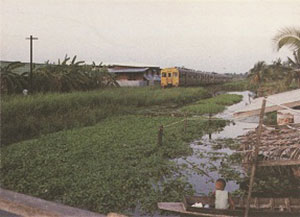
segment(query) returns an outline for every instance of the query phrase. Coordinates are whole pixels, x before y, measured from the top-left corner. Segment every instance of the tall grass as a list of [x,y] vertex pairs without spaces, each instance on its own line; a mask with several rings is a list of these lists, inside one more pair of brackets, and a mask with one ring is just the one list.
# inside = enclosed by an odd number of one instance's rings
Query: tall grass
[[181,88],[165,89],[147,87],[143,88],[115,88],[86,92],[60,93],[38,94],[30,96],[7,96],[1,99],[2,120],[1,129],[2,140],[0,144],[5,145],[19,141],[36,137],[40,135],[58,131],[64,129],[92,125],[109,116],[119,114],[125,114],[134,112],[139,107],[143,107],[155,105],[180,105],[209,97],[208,92],[202,88]]

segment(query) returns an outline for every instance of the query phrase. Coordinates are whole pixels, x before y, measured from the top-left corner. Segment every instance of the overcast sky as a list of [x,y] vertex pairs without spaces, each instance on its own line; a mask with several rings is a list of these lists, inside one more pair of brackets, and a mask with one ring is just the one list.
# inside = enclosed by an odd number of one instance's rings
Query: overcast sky
[[300,15],[300,0],[267,1],[263,0],[243,1],[228,1],[222,0],[208,1],[202,0],[186,1],[142,1],[124,0],[120,1],[72,0],[0,0],[1,36],[0,60],[12,60],[29,61],[29,41],[24,39],[31,34],[39,38],[34,43],[34,62],[56,61],[67,54],[71,56],[77,55],[80,60],[110,63],[134,63],[156,65],[163,67],[182,66],[202,70],[222,73],[229,72],[243,73],[249,70],[257,61],[262,60],[269,62],[279,57],[283,59],[292,53],[287,49],[277,52],[271,38],[283,27],[299,27]]

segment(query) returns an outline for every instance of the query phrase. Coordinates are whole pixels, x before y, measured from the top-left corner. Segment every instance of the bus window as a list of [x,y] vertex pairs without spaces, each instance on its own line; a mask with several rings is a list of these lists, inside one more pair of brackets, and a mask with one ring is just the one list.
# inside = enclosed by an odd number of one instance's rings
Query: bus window
[[162,77],[166,77],[166,73],[164,73],[166,72],[162,73]]
[[178,76],[177,72],[172,73],[174,74],[174,77],[177,77]]
[[172,74],[170,73],[168,73],[168,77],[172,77]]

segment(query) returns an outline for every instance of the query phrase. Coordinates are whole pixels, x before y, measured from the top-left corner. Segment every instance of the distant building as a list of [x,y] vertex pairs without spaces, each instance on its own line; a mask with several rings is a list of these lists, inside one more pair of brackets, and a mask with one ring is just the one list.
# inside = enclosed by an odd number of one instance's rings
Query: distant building
[[120,86],[145,86],[160,85],[160,67],[156,66],[147,66],[125,65],[118,65],[114,64],[116,65],[109,65],[108,67],[108,71],[116,75],[116,79]]

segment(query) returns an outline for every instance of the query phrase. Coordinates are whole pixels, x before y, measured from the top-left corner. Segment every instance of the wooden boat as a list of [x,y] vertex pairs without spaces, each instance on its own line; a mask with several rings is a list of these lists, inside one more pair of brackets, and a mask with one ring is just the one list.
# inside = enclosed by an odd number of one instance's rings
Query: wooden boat
[[[233,198],[235,205],[236,209],[234,210],[229,209],[225,210],[215,209],[214,206],[214,201],[212,197],[185,196],[182,202],[162,202],[158,203],[158,208],[162,210],[173,212],[181,215],[182,216],[201,216],[206,217],[210,216],[219,217],[227,217],[244,216],[245,209],[246,203],[246,199],[242,198]],[[249,217],[283,217],[285,216],[290,217],[300,217],[300,198],[252,198],[250,202],[250,206]],[[193,207],[191,206],[197,202],[197,203],[201,202],[204,206],[204,204],[209,205],[210,208],[201,208]]]

